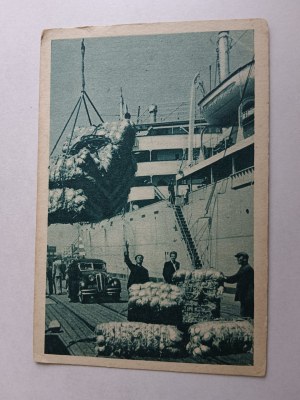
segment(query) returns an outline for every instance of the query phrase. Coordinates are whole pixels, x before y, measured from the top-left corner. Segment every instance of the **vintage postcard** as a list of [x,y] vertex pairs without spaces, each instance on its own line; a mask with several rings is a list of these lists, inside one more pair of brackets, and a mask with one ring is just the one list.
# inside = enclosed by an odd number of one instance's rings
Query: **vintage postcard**
[[41,46],[39,145],[34,331],[34,358],[36,362],[187,372],[263,376],[266,370],[268,260],[268,167],[269,113],[268,30],[266,21],[244,20],[149,24],[48,30],[43,32]]

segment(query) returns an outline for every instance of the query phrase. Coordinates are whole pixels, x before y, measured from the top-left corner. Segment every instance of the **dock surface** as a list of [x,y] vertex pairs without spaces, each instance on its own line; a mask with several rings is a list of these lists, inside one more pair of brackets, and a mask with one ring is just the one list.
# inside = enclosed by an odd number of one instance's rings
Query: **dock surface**
[[[95,357],[95,336],[94,331],[97,324],[109,322],[123,322],[127,321],[127,307],[128,297],[126,287],[126,282],[122,281],[122,289],[120,301],[116,302],[105,298],[102,302],[82,304],[78,302],[74,303],[70,303],[65,288],[62,294],[54,294],[46,297],[45,340],[45,353],[52,354]],[[249,353],[222,356],[208,357],[202,360],[197,360],[197,364],[251,365],[253,365],[253,355]],[[221,305],[221,318],[226,319],[236,319],[239,315],[239,303],[234,301],[234,294],[224,293]],[[147,358],[147,360],[195,363],[194,359],[190,357],[177,359],[161,359]],[[54,320],[59,321],[61,327],[58,332],[50,332],[48,329],[49,323]]]

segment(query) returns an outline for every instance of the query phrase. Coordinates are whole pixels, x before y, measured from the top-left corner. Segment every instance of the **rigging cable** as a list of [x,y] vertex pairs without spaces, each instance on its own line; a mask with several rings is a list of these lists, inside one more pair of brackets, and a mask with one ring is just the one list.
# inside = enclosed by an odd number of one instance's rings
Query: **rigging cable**
[[84,60],[85,54],[85,50],[84,39],[82,39],[81,47],[82,63],[81,67],[82,81],[82,86],[81,95],[78,100],[67,121],[62,131],[51,152],[49,157],[51,157],[55,150],[64,133],[72,118],[77,108],[77,113],[71,136],[68,145],[68,152],[69,150],[70,144],[73,136],[75,127],[78,117],[82,101],[83,101],[85,109],[89,122],[90,126],[93,126],[91,119],[86,99],[85,100],[85,96],[93,108],[102,123],[104,123],[104,121],[87,93],[85,89],[85,67]]
[[171,111],[171,113],[169,113],[166,117],[161,120],[161,121],[165,121],[166,119],[167,118],[180,108],[184,103],[181,103],[178,107]]
[[78,117],[82,102],[82,98],[81,96],[78,108],[75,119],[72,130],[70,139],[69,139],[67,151],[65,155],[65,160],[66,158],[69,154],[69,150],[70,146],[73,136],[77,121]]
[[234,42],[233,43],[231,42],[230,46],[230,50],[238,43],[245,34],[249,32],[250,31],[244,31],[238,39]]
[[51,157],[57,146],[69,123],[81,99],[81,96],[80,96],[71,114],[62,131],[51,152],[50,154],[50,158]]
[[241,98],[241,102],[242,102],[246,91],[247,86],[249,81],[250,75],[252,71],[252,69],[254,65],[254,57],[253,57],[251,62],[252,62],[251,66],[250,66],[246,81],[244,86]]

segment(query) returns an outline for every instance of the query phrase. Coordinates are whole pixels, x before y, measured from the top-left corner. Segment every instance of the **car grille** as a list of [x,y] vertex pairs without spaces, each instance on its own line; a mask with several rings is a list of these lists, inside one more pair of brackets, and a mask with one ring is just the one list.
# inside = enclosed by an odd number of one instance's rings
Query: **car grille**
[[99,292],[103,292],[105,289],[105,285],[104,278],[102,274],[97,274],[96,277],[97,284],[98,290]]

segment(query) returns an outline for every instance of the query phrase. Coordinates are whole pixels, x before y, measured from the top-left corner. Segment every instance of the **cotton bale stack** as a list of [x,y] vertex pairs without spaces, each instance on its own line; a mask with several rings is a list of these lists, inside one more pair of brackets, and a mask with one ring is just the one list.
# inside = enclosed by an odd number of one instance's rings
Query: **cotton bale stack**
[[144,284],[135,284],[131,286],[129,290],[128,311],[128,320],[133,321],[137,321],[149,323],[157,323],[175,325],[181,323],[182,317],[183,293],[181,289],[175,285],[172,285],[160,282],[148,282]]
[[132,155],[132,148],[134,144],[136,129],[133,123],[125,119],[117,122],[104,123],[91,134],[91,128],[79,130],[71,143],[65,143],[63,147],[63,153],[51,164],[49,174],[49,196],[48,219],[49,225],[55,223],[96,222],[114,215],[122,209],[126,203],[136,170],[136,163]]
[[96,345],[95,350],[97,356],[124,357],[128,358],[140,356],[141,357],[176,357],[181,355],[183,347],[182,340],[182,334],[175,326],[155,324],[149,324],[138,322],[110,322],[98,324],[95,331],[96,335]]
[[223,285],[223,276],[220,272],[213,269],[201,269],[192,271],[178,270],[173,276],[173,283],[182,289],[183,293],[182,323],[186,324],[192,324],[200,321],[211,320],[220,317],[220,297],[218,289]]
[[226,355],[231,354],[248,352],[252,349],[253,341],[253,326],[248,320],[238,320],[234,321],[211,321],[203,322],[193,325],[189,328],[189,341],[186,347],[187,352],[194,357],[199,359],[209,356]]

